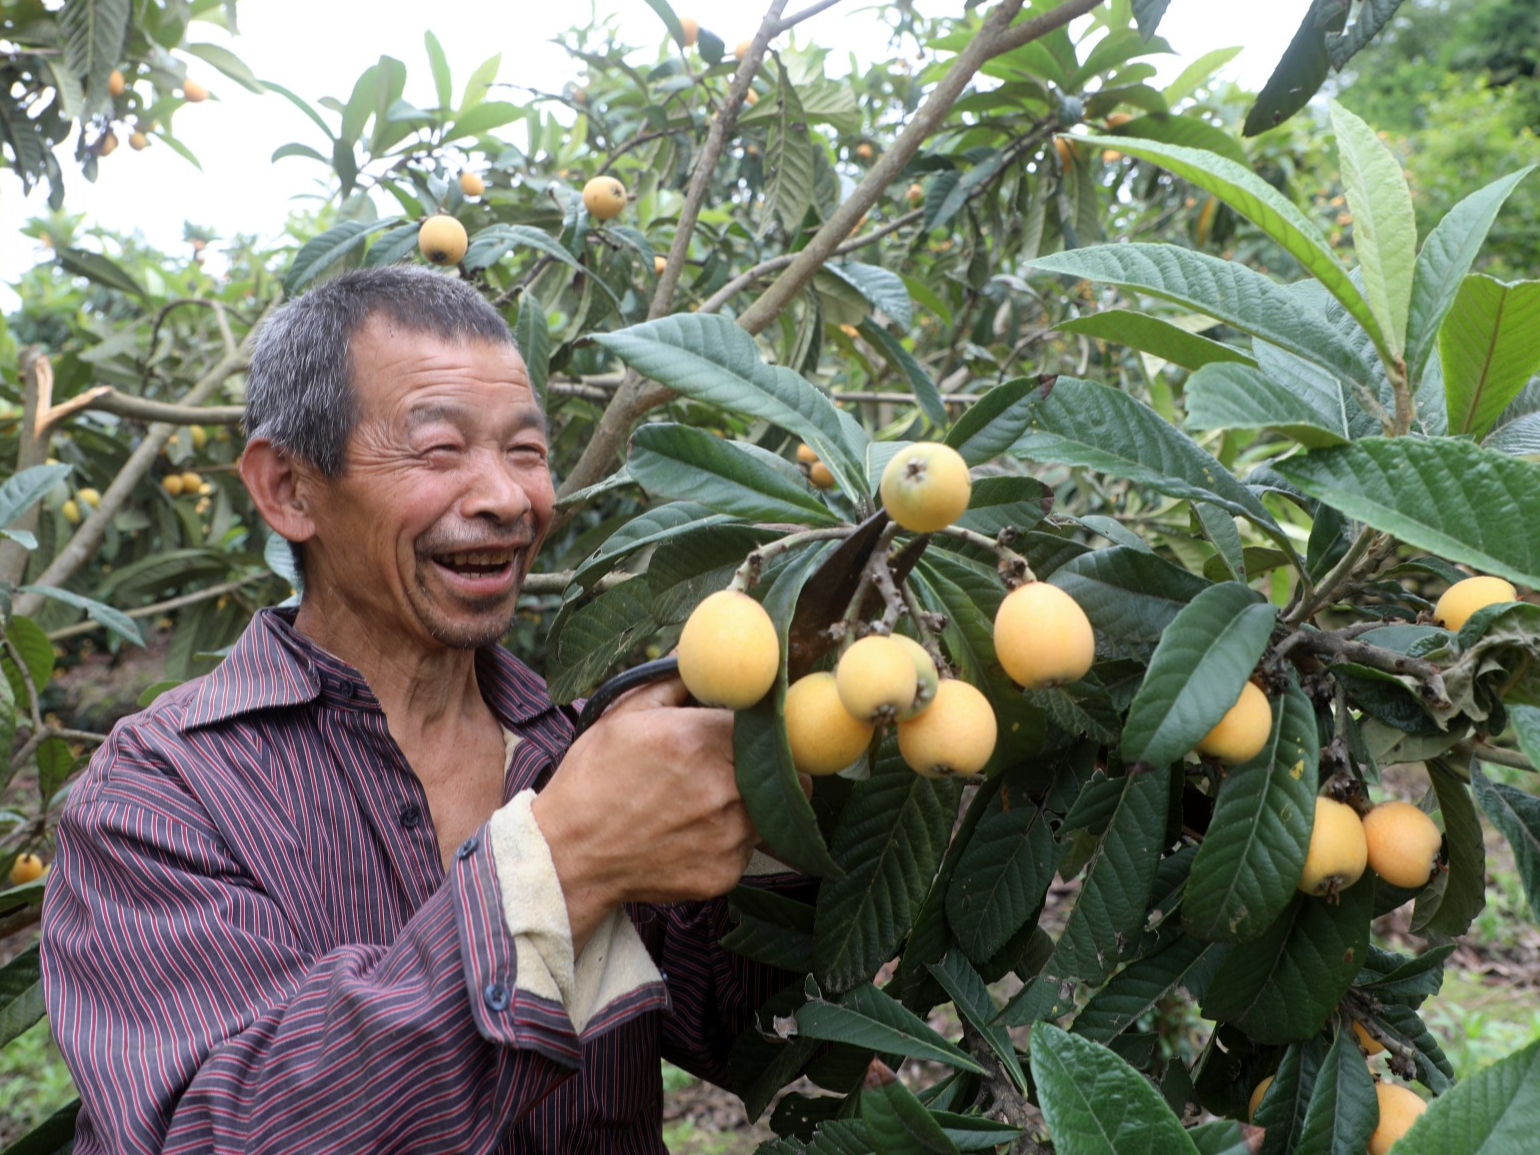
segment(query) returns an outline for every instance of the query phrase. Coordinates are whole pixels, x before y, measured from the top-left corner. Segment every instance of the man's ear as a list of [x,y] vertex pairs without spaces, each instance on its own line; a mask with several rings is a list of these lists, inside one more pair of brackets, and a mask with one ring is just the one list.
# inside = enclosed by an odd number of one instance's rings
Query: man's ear
[[249,442],[240,460],[240,475],[257,509],[272,530],[290,542],[305,542],[315,535],[315,527],[308,501],[312,480],[309,469],[266,438],[255,438]]

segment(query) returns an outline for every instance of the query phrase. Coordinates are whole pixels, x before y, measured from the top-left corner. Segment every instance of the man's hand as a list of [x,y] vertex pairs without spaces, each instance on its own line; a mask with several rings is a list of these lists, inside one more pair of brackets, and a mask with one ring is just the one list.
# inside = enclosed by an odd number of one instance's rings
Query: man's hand
[[549,784],[533,802],[533,813],[547,842],[566,899],[575,955],[610,911],[626,901],[667,902],[712,898],[728,892],[738,881],[758,841],[734,782],[732,713],[728,710],[684,707],[688,695],[678,678],[640,688],[625,696],[572,745]]

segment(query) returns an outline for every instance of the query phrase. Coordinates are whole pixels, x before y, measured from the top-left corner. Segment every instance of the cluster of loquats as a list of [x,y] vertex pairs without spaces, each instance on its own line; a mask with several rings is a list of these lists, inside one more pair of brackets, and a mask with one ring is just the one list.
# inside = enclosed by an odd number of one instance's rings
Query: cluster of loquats
[[[834,627],[843,647],[833,669],[809,672],[788,686],[783,716],[795,769],[811,775],[834,774],[850,766],[867,752],[880,727],[894,727],[900,756],[917,773],[930,777],[980,774],[994,753],[999,727],[987,695],[955,674],[926,622],[915,622],[919,640],[894,630],[899,613],[893,608],[877,622],[860,622],[857,617],[864,587],[846,618]],[[680,675],[696,700],[740,710],[756,703],[773,687],[782,661],[776,630],[767,612],[742,588],[729,587],[704,599],[687,621],[679,642]],[[1029,579],[1004,597],[994,625],[994,639],[1001,666],[1019,684],[1032,690],[1056,686],[1084,677],[1094,658],[1094,635],[1088,618],[1070,596],[1049,584]],[[957,451],[943,444],[919,442],[902,446],[885,467],[877,494],[895,532],[931,534],[947,530],[968,508],[972,485],[967,464]],[[815,486],[830,488],[835,479],[811,447],[803,444],[795,456]]]

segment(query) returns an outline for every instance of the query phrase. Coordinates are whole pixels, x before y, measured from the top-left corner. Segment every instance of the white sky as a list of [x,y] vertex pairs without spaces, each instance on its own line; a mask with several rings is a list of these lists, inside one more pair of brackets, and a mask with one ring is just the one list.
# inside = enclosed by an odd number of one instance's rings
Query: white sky
[[[520,0],[433,0],[432,5],[376,0],[366,5],[339,0],[246,0],[238,5],[241,36],[228,41],[217,27],[195,23],[189,39],[227,43],[259,77],[281,83],[314,105],[321,95],[346,99],[357,76],[384,53],[402,60],[407,68],[406,99],[427,107],[434,102],[420,20],[426,9],[450,63],[457,96],[472,69],[495,51],[502,52],[501,80],[553,91],[578,74],[581,66],[550,41],[595,12],[618,20],[624,40],[644,46],[662,42],[662,24],[643,0],[611,0],[590,6]],[[294,196],[318,191],[317,179],[330,174],[314,160],[291,158],[269,163],[274,148],[291,141],[322,145],[318,129],[277,94],[253,95],[196,58],[189,73],[212,90],[215,100],[179,110],[174,124],[179,137],[201,160],[201,173],[161,143],[137,154],[126,146],[101,163],[98,182],[91,186],[60,150],[67,181],[66,210],[118,231],[139,230],[159,249],[180,253],[184,220],[214,228],[222,237],[241,231],[279,238]],[[1309,0],[1274,0],[1237,4],[1232,0],[1173,0],[1160,29],[1177,54],[1162,70],[1161,81],[1172,79],[1186,63],[1217,47],[1245,46],[1225,74],[1256,88],[1266,79],[1308,6]],[[28,218],[47,213],[42,189],[24,199],[14,174],[0,170],[0,310],[15,307],[14,280],[47,254],[17,231]],[[837,54],[885,54],[886,42],[866,1],[848,0],[798,27],[795,38],[827,45]],[[765,7],[763,0],[693,0],[694,15],[731,45],[752,35]],[[961,4],[930,0],[920,6],[930,12],[961,8]],[[691,0],[673,0],[676,13],[690,14]],[[792,0],[789,12],[805,6],[808,0]]]

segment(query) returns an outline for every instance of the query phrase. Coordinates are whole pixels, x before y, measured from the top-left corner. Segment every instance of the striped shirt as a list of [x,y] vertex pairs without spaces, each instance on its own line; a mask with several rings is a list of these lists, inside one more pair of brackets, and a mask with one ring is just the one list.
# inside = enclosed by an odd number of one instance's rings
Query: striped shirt
[[[560,1001],[533,995],[519,985],[486,827],[463,843],[446,873],[422,788],[388,731],[385,716],[363,676],[294,631],[289,612],[261,611],[217,670],[161,695],[149,709],[118,724],[74,790],[59,824],[57,860],[42,915],[43,983],[51,1024],[83,1097],[75,1152],[662,1152],[660,1057],[723,1084],[728,1049],[755,1009],[786,976],[730,955],[717,945],[728,918],[723,901],[631,908],[631,919],[662,977],[599,1009],[578,1033]],[[552,705],[542,680],[500,647],[477,652],[478,684],[503,726],[520,737],[506,770],[505,798],[542,785],[572,739],[571,713]]]

